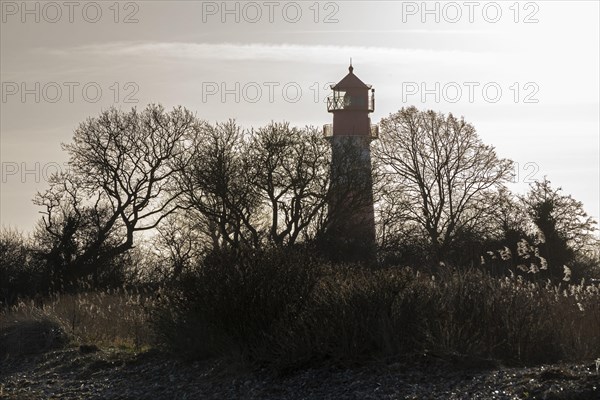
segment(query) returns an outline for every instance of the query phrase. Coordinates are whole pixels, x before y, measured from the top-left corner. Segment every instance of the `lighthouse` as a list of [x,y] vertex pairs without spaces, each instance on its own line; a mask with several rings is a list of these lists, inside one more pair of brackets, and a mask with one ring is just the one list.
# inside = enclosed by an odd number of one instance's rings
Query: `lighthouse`
[[371,165],[370,142],[378,137],[378,125],[371,125],[370,113],[374,111],[374,89],[363,82],[354,74],[352,64],[350,64],[348,74],[335,85],[331,85],[332,93],[327,100],[327,111],[333,114],[333,123],[325,125],[323,129],[324,135],[331,145],[332,150],[331,169],[331,188],[328,204],[328,222],[326,231],[331,254],[335,259],[357,261],[372,261],[375,255],[375,231]]

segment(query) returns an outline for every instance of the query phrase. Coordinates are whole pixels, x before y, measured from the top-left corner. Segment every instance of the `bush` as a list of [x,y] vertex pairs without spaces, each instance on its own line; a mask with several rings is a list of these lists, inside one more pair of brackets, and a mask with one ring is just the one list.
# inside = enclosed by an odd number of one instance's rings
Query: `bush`
[[14,358],[41,353],[64,346],[70,339],[57,320],[39,310],[28,313],[21,313],[9,316],[5,314],[1,316],[3,321],[0,327],[0,361],[10,358]]
[[[139,275],[148,274],[150,269],[149,260],[143,258],[139,251],[133,249],[102,264],[95,264],[93,273],[85,277],[75,280],[70,278],[63,267],[59,268],[48,257],[48,252],[18,231],[7,229],[0,229],[0,306],[11,306],[17,304],[19,300],[24,300],[34,298],[50,297],[59,293],[83,293],[92,290],[102,293],[108,289],[116,290],[128,283],[139,283]],[[140,263],[145,266],[140,268]]]
[[409,268],[366,269],[350,265],[326,265],[296,252],[271,251],[240,259],[231,255],[215,255],[205,261],[195,274],[188,276],[173,290],[167,290],[153,316],[154,327],[162,346],[190,358],[235,355],[247,361],[279,371],[286,371],[327,362],[345,365],[389,358],[406,357],[425,352],[437,354],[442,357],[466,356],[477,359],[491,359],[510,364],[526,364],[591,358],[600,346],[600,285],[555,285],[527,282],[522,277],[496,278],[477,270],[443,271],[437,276],[424,275]]
[[395,355],[408,351],[420,337],[422,322],[418,307],[422,302],[421,294],[413,291],[413,279],[407,271],[398,269],[375,270],[349,266],[332,266],[326,270],[302,311],[294,321],[281,321],[277,330],[277,335],[270,344],[265,361],[278,369],[298,368],[304,365],[329,361],[345,364],[351,364]]
[[[26,349],[46,348],[53,342],[52,337],[65,338],[81,344],[94,344],[111,347],[123,347],[138,350],[148,347],[153,344],[152,332],[147,321],[147,310],[155,299],[142,289],[131,289],[121,288],[73,294],[54,294],[47,298],[34,301],[20,301],[16,304],[1,311],[0,316],[4,341],[24,340],[22,347]],[[60,343],[67,342],[61,339]]]
[[548,316],[551,311],[551,303],[546,293],[534,284],[525,283],[521,278],[513,280],[501,280],[474,269],[464,271],[445,273],[433,290],[434,310],[428,328],[428,346],[442,352],[452,352],[472,356],[499,359],[510,362],[533,361],[554,361],[559,356],[554,349],[556,339],[552,327],[553,322]]
[[15,304],[19,297],[31,296],[44,290],[41,273],[38,267],[38,263],[28,242],[26,237],[21,233],[17,231],[4,228],[0,230],[0,306]]
[[211,254],[192,272],[182,276],[175,286],[165,292],[152,318],[156,333],[163,346],[172,351],[190,358],[201,358],[226,353],[234,353],[248,360],[256,360],[272,339],[277,322],[285,320],[293,320],[304,307],[317,281],[319,263],[312,258],[303,256],[300,250],[290,249],[286,251],[272,249],[239,256],[226,252]]

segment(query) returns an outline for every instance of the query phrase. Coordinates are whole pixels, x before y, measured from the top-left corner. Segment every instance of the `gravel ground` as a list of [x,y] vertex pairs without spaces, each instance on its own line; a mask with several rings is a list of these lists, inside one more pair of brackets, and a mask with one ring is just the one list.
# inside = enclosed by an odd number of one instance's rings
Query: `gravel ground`
[[72,348],[53,351],[16,360],[4,360],[0,365],[0,398],[7,399],[257,399],[452,399],[545,399],[600,400],[600,379],[594,361],[578,364],[559,364],[526,368],[493,367],[485,369],[468,368],[468,363],[460,362],[460,369],[455,362],[427,356],[410,365],[391,362],[355,368],[342,368],[330,366],[306,370],[287,376],[274,376],[266,371],[248,371],[221,361],[199,362],[191,363],[171,359],[154,351],[137,354],[116,351]]

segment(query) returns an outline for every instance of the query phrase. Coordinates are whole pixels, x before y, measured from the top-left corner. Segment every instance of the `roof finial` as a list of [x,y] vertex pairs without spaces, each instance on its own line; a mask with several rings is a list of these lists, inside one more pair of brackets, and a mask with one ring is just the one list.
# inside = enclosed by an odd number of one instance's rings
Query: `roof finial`
[[350,62],[349,71],[352,73],[353,72],[352,59],[350,56]]

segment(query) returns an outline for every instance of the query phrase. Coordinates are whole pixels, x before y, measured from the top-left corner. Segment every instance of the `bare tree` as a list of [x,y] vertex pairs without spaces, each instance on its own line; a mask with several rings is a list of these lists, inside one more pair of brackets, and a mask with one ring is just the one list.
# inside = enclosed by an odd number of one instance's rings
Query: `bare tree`
[[255,223],[260,207],[260,203],[256,188],[251,185],[244,161],[245,141],[242,129],[231,119],[225,123],[217,123],[214,127],[209,125],[197,132],[191,140],[190,145],[197,150],[189,161],[182,165],[178,177],[178,186],[184,195],[183,199],[184,205],[206,217],[215,230],[213,238],[214,248],[238,248],[242,246],[256,247],[260,244],[261,234]]
[[176,278],[183,272],[193,267],[205,253],[211,240],[211,235],[207,233],[206,219],[202,215],[198,215],[191,210],[182,210],[181,212],[173,213],[166,217],[157,228],[157,233],[153,239],[154,248],[158,251],[158,257],[170,264],[171,268],[171,277]]
[[173,177],[194,152],[186,143],[186,139],[202,128],[202,124],[187,110],[180,108],[167,112],[160,105],[150,105],[140,113],[135,108],[128,112],[123,112],[113,108],[103,112],[96,118],[89,118],[76,129],[72,143],[63,146],[70,156],[69,173],[53,176],[49,190],[36,196],[35,203],[44,207],[43,229],[64,246],[73,242],[76,230],[81,232],[83,220],[91,227],[79,250],[70,255],[70,259],[64,261],[77,276],[86,276],[102,263],[134,247],[134,233],[154,229],[162,219],[181,207],[177,201],[181,193],[172,184]]
[[246,170],[250,178],[250,184],[254,186],[264,203],[262,209],[265,214],[267,235],[269,241],[277,246],[294,244],[302,233],[306,231],[324,209],[327,201],[326,196],[328,188],[329,149],[320,132],[312,128],[302,130],[290,127],[288,123],[272,123],[251,133],[245,159]]
[[317,226],[327,203],[329,152],[327,144],[316,130],[311,128],[301,129],[290,127],[288,123],[273,123],[261,128],[244,132],[233,120],[203,129],[194,138],[192,144],[198,151],[178,176],[178,183],[185,196],[185,205],[205,218],[204,232],[210,236],[214,248],[259,247],[267,243],[277,246],[291,245],[300,239],[314,237]]
[[483,218],[485,209],[484,202],[488,193],[502,186],[511,177],[512,161],[498,158],[493,148],[482,143],[473,126],[451,114],[447,116],[433,111],[419,111],[414,107],[404,108],[380,122],[380,139],[374,147],[374,155],[384,169],[383,173],[391,177],[389,189],[405,196],[409,204],[404,206],[406,220],[418,223],[428,234],[433,258],[438,260],[444,257],[458,231],[474,226]]
[[531,222],[523,205],[518,196],[503,186],[497,193],[493,193],[490,201],[485,203],[488,205],[487,214],[488,223],[485,229],[491,234],[494,238],[511,242],[516,242],[528,232],[531,231]]
[[[377,183],[374,188],[374,193],[377,200],[375,204],[375,209],[377,241],[380,249],[385,250],[395,249],[399,247],[401,243],[410,241],[416,236],[417,230],[423,230],[420,226],[411,220],[411,209],[412,205],[408,198],[400,186],[395,183],[390,174],[383,176]],[[374,165],[375,170],[379,171],[383,170],[382,166]]]

